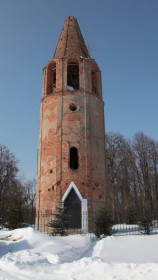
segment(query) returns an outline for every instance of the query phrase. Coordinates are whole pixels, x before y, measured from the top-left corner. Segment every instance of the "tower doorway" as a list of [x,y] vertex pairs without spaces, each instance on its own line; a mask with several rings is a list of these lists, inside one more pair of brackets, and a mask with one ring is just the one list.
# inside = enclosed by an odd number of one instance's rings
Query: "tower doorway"
[[73,187],[64,201],[64,205],[65,211],[67,217],[68,225],[69,228],[81,228],[81,202],[79,198],[74,189]]

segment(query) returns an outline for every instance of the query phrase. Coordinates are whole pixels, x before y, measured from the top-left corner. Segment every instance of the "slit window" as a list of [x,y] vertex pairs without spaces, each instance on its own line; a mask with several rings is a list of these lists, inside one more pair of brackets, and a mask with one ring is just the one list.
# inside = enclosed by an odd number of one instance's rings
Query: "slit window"
[[67,66],[67,88],[70,90],[78,90],[79,88],[79,64],[75,62],[69,62]]
[[78,169],[79,164],[78,163],[78,149],[75,147],[71,147],[70,150],[70,168],[74,170]]

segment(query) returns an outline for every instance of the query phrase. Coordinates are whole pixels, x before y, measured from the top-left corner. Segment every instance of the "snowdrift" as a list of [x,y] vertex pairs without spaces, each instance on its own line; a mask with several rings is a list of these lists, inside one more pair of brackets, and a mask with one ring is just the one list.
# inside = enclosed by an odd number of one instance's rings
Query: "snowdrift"
[[43,234],[36,231],[32,228],[27,228],[10,231],[0,231],[0,280],[7,280],[16,279],[23,280],[27,279],[32,280],[36,279],[41,280],[47,279],[56,280],[81,280],[91,279],[100,280],[104,279],[109,280],[115,279],[116,280],[130,279],[135,280],[145,280],[149,279],[154,280],[158,280],[158,252],[157,248],[158,240],[158,235],[144,236],[124,236],[108,237],[98,241],[91,240],[90,236],[82,235],[78,235],[63,237],[54,237]]

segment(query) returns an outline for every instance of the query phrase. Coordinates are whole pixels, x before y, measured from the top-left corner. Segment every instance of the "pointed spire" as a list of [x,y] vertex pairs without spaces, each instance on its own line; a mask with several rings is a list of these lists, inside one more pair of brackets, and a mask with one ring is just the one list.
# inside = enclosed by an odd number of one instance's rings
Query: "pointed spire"
[[65,21],[61,33],[60,37],[58,41],[57,45],[53,58],[57,58],[60,57],[60,58],[68,56],[75,56],[90,57],[88,50],[86,46],[82,35],[77,21],[73,16],[69,16]]

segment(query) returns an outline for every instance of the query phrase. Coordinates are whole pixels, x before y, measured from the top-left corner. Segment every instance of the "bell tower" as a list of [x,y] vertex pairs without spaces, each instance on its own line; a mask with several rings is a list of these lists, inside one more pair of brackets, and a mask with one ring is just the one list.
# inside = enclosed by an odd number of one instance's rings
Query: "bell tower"
[[37,192],[36,215],[36,228],[43,231],[43,217],[46,213],[47,218],[51,212],[55,210],[60,200],[67,206],[68,212],[70,219],[70,228],[78,228],[83,231],[90,231],[93,225],[94,217],[98,210],[105,205],[105,142],[104,119],[104,104],[102,97],[101,73],[94,59],[91,58],[84,41],[77,20],[70,15],[65,21],[53,58],[48,63],[43,70],[43,85],[40,112],[39,144],[38,149],[38,173]]

